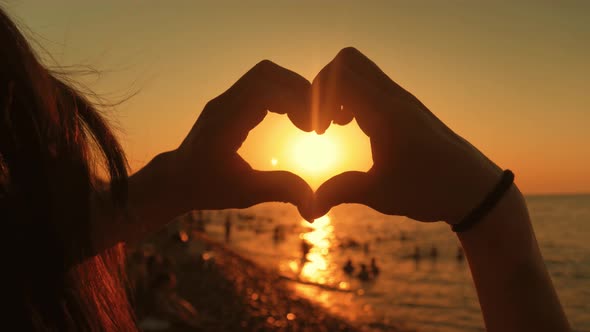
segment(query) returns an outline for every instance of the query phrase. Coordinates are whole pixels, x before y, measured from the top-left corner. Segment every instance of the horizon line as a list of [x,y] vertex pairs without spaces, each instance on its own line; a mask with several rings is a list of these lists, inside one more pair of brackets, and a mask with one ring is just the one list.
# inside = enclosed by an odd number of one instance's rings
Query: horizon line
[[525,196],[585,196],[590,195],[590,191],[586,192],[535,192],[531,193],[523,192],[524,197]]

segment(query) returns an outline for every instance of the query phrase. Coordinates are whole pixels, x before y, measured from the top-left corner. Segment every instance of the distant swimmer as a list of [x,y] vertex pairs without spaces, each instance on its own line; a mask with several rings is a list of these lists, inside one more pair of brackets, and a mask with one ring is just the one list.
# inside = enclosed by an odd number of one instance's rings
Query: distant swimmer
[[380,272],[380,268],[377,266],[375,258],[372,258],[371,261],[371,271],[374,276],[377,276]]
[[368,281],[370,278],[370,277],[366,264],[361,264],[361,270],[357,276],[360,280],[364,281]]
[[406,232],[401,231],[400,234],[400,241],[404,242],[405,241],[408,239],[405,233]]
[[282,232],[281,225],[276,225],[273,231],[273,241],[274,243],[278,243],[281,240],[282,236]]
[[311,248],[310,244],[304,239],[302,239],[301,244],[301,253],[302,255],[301,260],[303,261],[307,261],[307,255],[309,252]]
[[355,268],[354,267],[352,264],[352,263],[351,259],[348,259],[344,267],[343,268],[344,272],[350,275],[353,273]]
[[229,242],[231,235],[232,224],[231,219],[231,215],[228,213],[226,217],[225,224],[225,241],[228,242]]
[[433,246],[432,247],[430,251],[430,258],[433,259],[437,259],[438,255],[438,251],[437,247]]
[[417,261],[421,259],[421,255],[420,248],[417,246],[415,246],[414,254],[410,256],[412,258]]

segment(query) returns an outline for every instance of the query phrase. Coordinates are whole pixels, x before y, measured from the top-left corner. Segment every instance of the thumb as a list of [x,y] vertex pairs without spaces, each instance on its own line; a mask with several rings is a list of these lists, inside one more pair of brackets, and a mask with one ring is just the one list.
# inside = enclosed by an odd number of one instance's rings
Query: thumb
[[312,208],[311,215],[314,219],[323,216],[333,207],[345,203],[359,203],[367,205],[369,200],[371,184],[369,173],[354,171],[348,171],[335,176],[323,183],[317,190]]
[[285,171],[261,171],[253,170],[249,177],[248,184],[249,190],[246,191],[251,194],[250,200],[253,205],[265,202],[285,202],[294,204],[298,209],[303,218],[310,220],[311,205],[313,201],[313,191],[309,185],[300,177],[292,173]]

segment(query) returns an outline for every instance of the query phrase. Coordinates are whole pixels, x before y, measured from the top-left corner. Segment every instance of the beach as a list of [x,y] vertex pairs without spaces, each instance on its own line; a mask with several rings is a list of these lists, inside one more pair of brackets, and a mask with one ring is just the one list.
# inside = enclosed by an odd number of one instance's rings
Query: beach
[[[162,287],[152,286],[144,287],[144,293],[151,293],[151,296],[144,296],[134,296],[135,306],[139,308],[138,313],[139,326],[144,330],[173,331],[369,331],[371,328],[357,326],[343,318],[328,312],[326,309],[298,294],[293,288],[292,282],[240,255],[225,245],[210,238],[202,232],[193,231],[189,234],[184,232],[178,233],[179,226],[173,222],[167,229],[153,236],[130,252],[130,265],[139,265],[139,250],[148,259],[155,254],[163,259],[158,264],[168,266],[150,270],[159,270],[159,274],[174,273],[176,280],[174,286],[162,291]],[[137,273],[130,271],[130,279],[137,281]],[[387,331],[402,331],[388,326]],[[153,260],[149,260],[146,265],[154,265]],[[152,275],[150,279],[162,279]]]

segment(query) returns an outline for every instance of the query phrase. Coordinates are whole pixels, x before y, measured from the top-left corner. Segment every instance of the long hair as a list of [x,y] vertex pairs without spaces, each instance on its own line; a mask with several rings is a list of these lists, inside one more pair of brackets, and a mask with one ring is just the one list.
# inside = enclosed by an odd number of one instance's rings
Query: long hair
[[123,268],[124,252],[121,244],[102,252],[95,252],[91,242],[91,198],[97,186],[97,163],[102,163],[108,174],[114,206],[124,208],[127,184],[127,166],[124,152],[95,106],[71,85],[44,67],[23,35],[0,7],[0,232],[2,272],[6,285],[2,299],[9,308],[5,315],[4,326],[16,326],[16,330],[55,331],[136,331],[133,314],[126,295]]

